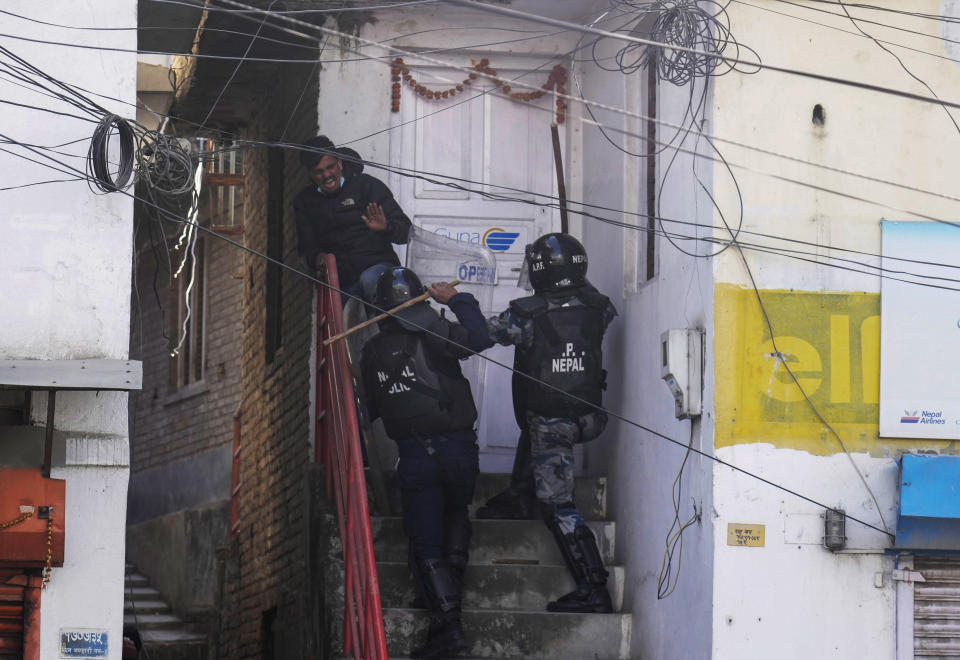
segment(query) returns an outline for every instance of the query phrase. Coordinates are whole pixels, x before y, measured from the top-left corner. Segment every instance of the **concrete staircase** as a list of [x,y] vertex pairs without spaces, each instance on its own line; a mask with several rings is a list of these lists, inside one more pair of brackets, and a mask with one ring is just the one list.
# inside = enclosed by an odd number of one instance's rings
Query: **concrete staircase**
[[151,660],[207,660],[207,635],[194,632],[189,625],[173,614],[171,609],[158,590],[151,587],[147,578],[137,573],[136,568],[131,564],[126,564],[125,584],[124,625],[135,625],[140,633],[143,644]]
[[[519,521],[473,520],[474,530],[470,560],[464,580],[463,621],[470,647],[461,656],[465,658],[520,658],[560,660],[611,660],[629,657],[632,618],[630,614],[558,614],[545,612],[547,602],[575,588],[553,538],[541,520]],[[390,658],[400,658],[425,641],[428,612],[410,607],[417,593],[406,563],[407,545],[400,517],[373,516],[372,526]],[[624,574],[622,567],[614,565],[616,532],[615,522],[606,519],[605,479],[601,478],[576,479],[577,505],[595,532],[601,552],[611,574],[607,583],[617,611],[623,602]],[[478,481],[475,505],[481,504],[490,496],[506,488],[508,475],[483,474]],[[333,624],[333,650],[342,649],[342,624]]]

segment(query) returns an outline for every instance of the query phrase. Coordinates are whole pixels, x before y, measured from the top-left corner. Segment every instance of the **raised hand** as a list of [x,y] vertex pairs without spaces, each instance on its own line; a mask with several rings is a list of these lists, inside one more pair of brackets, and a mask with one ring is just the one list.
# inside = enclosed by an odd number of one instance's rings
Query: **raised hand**
[[381,206],[375,203],[370,203],[367,207],[367,214],[361,217],[370,229],[376,231],[384,231],[387,227],[387,219]]

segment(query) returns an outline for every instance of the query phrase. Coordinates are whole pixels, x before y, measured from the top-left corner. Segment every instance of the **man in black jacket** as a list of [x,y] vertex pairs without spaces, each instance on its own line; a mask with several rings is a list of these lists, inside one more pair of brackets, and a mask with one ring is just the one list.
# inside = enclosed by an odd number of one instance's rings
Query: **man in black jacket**
[[389,189],[380,180],[363,173],[363,163],[358,154],[350,148],[336,148],[327,136],[319,136],[306,141],[300,153],[301,164],[308,170],[312,183],[297,195],[294,206],[300,253],[310,268],[319,268],[317,258],[320,253],[333,253],[336,257],[340,288],[355,296],[371,297],[379,275],[389,268],[401,264],[391,245],[407,243],[411,223],[393,197]]

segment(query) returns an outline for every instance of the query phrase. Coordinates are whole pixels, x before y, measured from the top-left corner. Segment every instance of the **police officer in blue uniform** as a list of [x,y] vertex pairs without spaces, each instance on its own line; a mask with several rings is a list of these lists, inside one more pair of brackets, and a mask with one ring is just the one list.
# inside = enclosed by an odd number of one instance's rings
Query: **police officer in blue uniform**
[[[467,508],[472,500],[479,467],[475,428],[477,414],[469,383],[462,374],[459,361],[492,344],[476,299],[470,294],[458,292],[447,283],[431,285],[430,292],[449,306],[460,323],[441,318],[427,302],[420,303],[380,322],[380,332],[365,344],[362,354],[362,370],[371,418],[382,417],[387,434],[397,443],[399,452],[398,477],[401,490],[404,527],[409,539],[409,565],[433,614],[426,644],[410,653],[413,658],[445,658],[467,647],[461,623],[461,583],[467,562],[471,530]],[[423,293],[425,289],[413,270],[397,267],[383,273],[377,281],[375,300],[380,307],[392,308]]]
[[617,312],[608,298],[586,282],[587,255],[581,243],[567,234],[555,233],[540,237],[526,249],[525,268],[535,295],[511,301],[509,309],[487,321],[491,337],[503,345],[515,345],[514,401],[523,409],[522,429],[529,441],[536,495],[544,520],[555,537],[577,589],[548,604],[548,612],[612,612],[612,605],[606,585],[607,575],[595,538],[574,504],[574,445],[597,438],[606,426],[608,416],[599,410],[605,385],[605,372],[602,367],[602,338]]

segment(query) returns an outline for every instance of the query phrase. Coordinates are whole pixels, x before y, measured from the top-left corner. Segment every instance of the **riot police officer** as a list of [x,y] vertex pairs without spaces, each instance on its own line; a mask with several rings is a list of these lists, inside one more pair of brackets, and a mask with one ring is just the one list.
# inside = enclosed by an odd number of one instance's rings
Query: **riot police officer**
[[[467,508],[472,499],[479,466],[474,424],[477,414],[469,383],[462,374],[459,361],[492,344],[476,299],[470,293],[460,293],[444,282],[430,287],[430,292],[450,306],[460,323],[441,318],[427,302],[420,303],[380,322],[380,332],[365,344],[362,354],[362,367],[371,418],[382,417],[387,434],[397,443],[399,452],[398,477],[401,490],[404,527],[409,539],[409,565],[432,612],[427,644],[411,652],[411,658],[445,658],[467,646],[460,619],[462,574],[467,562],[471,530]],[[417,275],[409,269],[396,267],[383,273],[377,281],[375,301],[382,308],[392,308],[425,292]]]
[[607,415],[598,410],[605,384],[601,347],[603,336],[616,311],[609,299],[586,282],[587,256],[581,243],[567,234],[553,233],[540,237],[526,249],[525,267],[535,295],[512,301],[507,311],[487,321],[491,337],[503,345],[516,345],[515,368],[521,375],[514,375],[514,397],[525,409],[523,430],[529,438],[536,493],[544,520],[560,547],[563,558],[576,583],[576,590],[548,604],[548,612],[611,612],[613,607],[606,586],[607,574],[594,536],[574,504],[573,446],[597,437],[607,425]]

